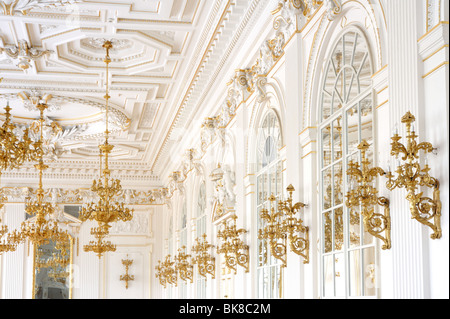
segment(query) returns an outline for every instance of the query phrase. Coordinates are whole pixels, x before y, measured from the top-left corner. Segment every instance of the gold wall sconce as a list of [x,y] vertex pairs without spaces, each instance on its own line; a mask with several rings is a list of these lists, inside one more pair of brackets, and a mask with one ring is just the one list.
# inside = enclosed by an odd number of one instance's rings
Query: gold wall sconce
[[244,234],[248,232],[244,229],[237,229],[236,224],[237,215],[232,215],[230,219],[230,224],[228,224],[227,220],[223,221],[222,226],[222,230],[219,230],[217,236],[222,243],[217,249],[218,254],[224,254],[226,267],[235,272],[235,275],[237,272],[237,265],[238,265],[244,268],[246,273],[250,272],[249,271],[249,246],[244,244],[240,237],[243,233]]
[[[399,142],[401,138],[396,131],[391,139],[391,156],[400,157],[404,164],[399,164],[396,170],[397,178],[389,171],[386,175],[388,179],[386,185],[389,190],[397,188],[405,188],[407,192],[406,198],[410,203],[410,209],[413,219],[429,227],[433,230],[432,239],[436,239],[441,238],[442,234],[441,227],[441,206],[439,185],[439,181],[435,178],[429,175],[430,170],[425,156],[425,164],[422,168],[419,159],[421,149],[425,154],[430,153],[436,150],[431,143],[425,142],[419,143],[415,140],[419,137],[415,133],[414,126],[415,118],[409,111],[402,117],[401,122],[406,125],[406,145]],[[418,191],[418,187],[427,187],[433,189],[433,198],[424,197],[422,192]]]
[[[354,212],[359,209],[363,219],[365,230],[373,236],[380,239],[384,242],[382,249],[386,250],[391,248],[391,223],[389,201],[386,197],[377,197],[378,190],[373,185],[375,179],[378,175],[382,176],[386,173],[379,167],[370,168],[370,162],[366,155],[366,153],[370,146],[365,139],[357,146],[361,153],[361,166],[358,162],[349,161],[347,174],[351,180],[356,180],[357,185],[346,194],[346,205],[350,210]],[[374,208],[377,205],[384,207],[384,214],[376,213]],[[384,237],[382,234],[384,231]]]
[[193,280],[193,266],[190,262],[189,260],[191,256],[191,255],[186,254],[186,246],[182,246],[179,250],[178,248],[178,254],[174,257],[175,261],[175,270],[178,274],[180,279],[181,279],[187,282],[190,281],[192,284]]
[[120,281],[125,281],[125,286],[127,290],[128,288],[129,284],[129,281],[134,281],[134,275],[129,275],[129,269],[131,265],[132,265],[134,261],[129,259],[127,254],[127,259],[122,259],[122,263],[125,267],[125,275],[121,275],[120,277]]
[[292,195],[295,189],[292,185],[288,185],[287,189],[289,196],[287,200],[279,202],[279,210],[283,211],[284,213],[283,227],[288,237],[290,243],[290,247],[291,251],[304,258],[303,264],[309,264],[309,227],[303,225],[303,220],[299,217],[295,216],[300,213],[301,209],[307,205],[300,202],[293,204],[293,200]]
[[212,277],[212,279],[215,279],[215,259],[208,251],[214,246],[208,243],[206,234],[203,234],[201,238],[196,238],[196,245],[192,246],[192,251],[196,253],[196,256],[192,260],[193,264],[197,264],[198,270],[198,274],[206,278],[209,273]]
[[161,285],[165,288],[167,288],[167,284],[170,284],[175,286],[176,288],[178,279],[177,272],[174,266],[175,262],[171,260],[171,255],[167,255],[162,263],[159,259],[158,264],[155,268],[156,272],[156,278],[159,278],[159,281]]
[[285,232],[283,228],[283,221],[282,219],[284,215],[283,212],[276,209],[276,197],[272,194],[268,199],[270,202],[270,210],[262,209],[260,215],[261,219],[266,223],[264,229],[259,229],[258,238],[260,240],[266,240],[268,245],[269,245],[272,256],[282,262],[281,267],[287,267],[286,252],[286,245],[287,237]]
[[266,223],[264,229],[259,229],[259,239],[264,239],[269,240],[269,244],[272,256],[282,261],[282,267],[287,267],[287,261],[286,257],[287,251],[287,243],[289,240],[289,247],[291,251],[304,258],[303,264],[309,263],[309,228],[303,225],[303,220],[296,215],[307,205],[300,202],[294,203],[292,196],[295,189],[291,184],[286,188],[290,196],[285,200],[280,200],[276,206],[276,198],[272,194],[268,199],[271,204],[270,212],[264,208],[261,212],[261,217]]

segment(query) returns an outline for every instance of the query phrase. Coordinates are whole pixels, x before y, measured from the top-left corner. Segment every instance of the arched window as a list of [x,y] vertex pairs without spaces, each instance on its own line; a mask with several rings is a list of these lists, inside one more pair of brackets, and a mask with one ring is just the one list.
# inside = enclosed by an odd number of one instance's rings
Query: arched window
[[350,28],[339,37],[325,65],[323,86],[321,90],[320,121],[320,154],[319,158],[320,176],[321,247],[321,297],[350,297],[375,296],[375,265],[376,255],[375,242],[372,236],[364,231],[362,220],[359,213],[351,213],[345,206],[345,195],[348,190],[346,171],[350,160],[360,161],[357,147],[364,138],[371,146],[368,156],[373,159],[373,117],[372,76],[373,72],[369,49],[363,34],[357,28]]
[[[196,234],[197,238],[201,238],[206,232],[206,189],[204,181],[200,187],[197,202],[196,230]],[[197,276],[197,298],[202,299],[206,298],[206,278],[201,276]]]
[[[260,218],[260,213],[263,208],[270,209],[268,197],[272,194],[277,197],[281,194],[283,185],[282,170],[282,162],[279,156],[279,151],[282,146],[282,139],[279,121],[275,113],[272,110],[263,120],[258,132],[257,146],[257,211],[258,231],[264,227],[263,221]],[[258,285],[257,290],[258,294],[258,298],[280,298],[282,295],[281,279],[282,274],[279,260],[270,255],[270,250],[264,240],[258,240],[258,256],[257,267]]]

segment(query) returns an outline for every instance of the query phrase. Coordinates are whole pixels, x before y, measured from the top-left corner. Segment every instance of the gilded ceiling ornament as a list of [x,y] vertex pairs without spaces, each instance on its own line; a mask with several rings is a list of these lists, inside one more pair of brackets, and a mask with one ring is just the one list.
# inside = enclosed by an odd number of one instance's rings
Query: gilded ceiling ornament
[[30,69],[28,68],[32,67],[31,61],[35,61],[45,55],[52,53],[52,51],[48,50],[40,50],[29,46],[28,42],[25,40],[19,40],[17,45],[9,45],[4,48],[0,48],[0,53],[13,60],[14,64],[19,68],[23,70]]
[[81,2],[81,0],[0,0],[0,9],[3,15],[14,15],[18,14],[21,15],[25,15],[31,10],[37,8],[51,7],[60,6]]

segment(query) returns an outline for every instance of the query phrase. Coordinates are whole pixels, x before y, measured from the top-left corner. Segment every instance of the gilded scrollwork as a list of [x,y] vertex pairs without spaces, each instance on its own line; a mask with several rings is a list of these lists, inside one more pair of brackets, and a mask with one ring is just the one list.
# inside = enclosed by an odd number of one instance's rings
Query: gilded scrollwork
[[[366,155],[370,145],[364,140],[357,146],[361,153],[361,165],[352,161],[348,164],[347,174],[352,179],[356,179],[357,185],[346,194],[346,206],[353,212],[359,209],[363,219],[364,226],[367,232],[373,236],[380,239],[384,242],[382,249],[391,249],[391,236],[390,238],[391,224],[389,202],[387,198],[377,196],[378,190],[372,185],[375,179],[378,175],[382,176],[386,174],[381,168],[377,167],[370,168],[370,162]],[[384,214],[377,213],[374,208],[377,205],[384,207]]]
[[[402,117],[401,122],[406,125],[406,137],[407,141],[406,145],[399,142],[401,138],[396,131],[392,138],[391,147],[391,156],[400,157],[404,164],[398,166],[396,170],[397,176],[396,180],[390,171],[385,175],[388,179],[386,185],[389,190],[397,188],[405,188],[407,192],[406,199],[409,201],[412,218],[429,227],[433,230],[432,239],[436,239],[441,238],[442,234],[441,225],[441,206],[439,181],[435,178],[429,175],[430,168],[427,161],[422,169],[419,160],[420,151],[427,153],[431,153],[435,150],[431,143],[425,142],[419,143],[415,140],[419,137],[415,134],[413,123],[415,122],[415,118],[409,111]],[[423,192],[416,192],[419,187],[431,188],[433,191],[433,198],[423,196]]]

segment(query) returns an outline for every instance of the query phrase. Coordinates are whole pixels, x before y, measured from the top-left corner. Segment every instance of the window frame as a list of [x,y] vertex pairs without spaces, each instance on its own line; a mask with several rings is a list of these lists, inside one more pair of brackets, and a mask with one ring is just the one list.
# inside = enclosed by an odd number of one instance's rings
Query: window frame
[[[356,156],[360,163],[360,152],[356,150],[351,151],[348,144],[348,112],[356,105],[360,111],[362,101],[370,97],[371,103],[371,135],[373,142],[372,149],[374,158],[376,153],[375,110],[375,98],[372,80],[366,89],[359,90],[358,94],[344,104],[335,111],[333,105],[334,101],[331,97],[331,111],[327,118],[324,118],[324,93],[328,75],[337,47],[345,36],[353,32],[357,34],[359,41],[363,41],[366,49],[365,59],[369,62],[371,76],[374,71],[373,56],[369,42],[363,31],[355,26],[351,26],[342,30],[336,37],[326,58],[320,84],[320,93],[318,112],[318,138],[319,142],[318,169],[319,190],[318,195],[318,221],[320,238],[319,259],[320,268],[319,277],[319,293],[321,298],[377,298],[379,294],[379,289],[375,289],[375,294],[371,296],[364,296],[364,282],[365,276],[363,267],[364,261],[364,250],[373,248],[375,270],[379,269],[378,265],[379,245],[376,239],[372,238],[371,243],[364,245],[362,236],[371,236],[364,229],[362,218],[359,213],[359,225],[360,243],[355,247],[351,247],[349,241],[350,213],[345,204],[345,195],[348,189],[346,172],[348,165],[349,158]],[[340,204],[335,204],[333,197],[330,207],[325,208],[324,197],[324,172],[331,168],[331,194],[334,194],[334,167],[341,162],[342,182],[342,196]],[[351,296],[350,285],[350,254],[355,251],[359,251],[360,274],[360,296]],[[343,268],[344,272],[344,295],[338,294],[336,290],[336,255],[342,255],[344,260]],[[342,121],[340,125],[342,128],[340,145],[342,154],[336,161],[332,141],[333,125],[340,117]],[[342,208],[342,220],[343,244],[340,250],[335,249],[335,229],[334,212]],[[332,267],[331,271],[333,280],[333,296],[325,294],[325,259],[331,255]],[[324,141],[322,133],[328,126],[330,130],[330,142],[332,146],[329,152],[331,158],[328,164],[324,164]],[[324,221],[326,212],[331,214],[331,250],[326,252],[325,230]],[[358,141],[361,142],[362,130],[361,115],[358,115]],[[350,61],[353,65],[355,51],[353,51]],[[338,72],[333,89],[334,91],[339,78]],[[344,47],[344,54],[343,61],[345,62],[345,43]],[[375,281],[379,274],[375,272]],[[342,69],[346,67],[344,62]]]
[[[266,198],[273,193],[277,199],[282,195],[284,178],[283,166],[283,159],[280,155],[280,150],[282,147],[283,141],[281,121],[277,113],[274,109],[270,109],[263,117],[258,128],[256,148],[256,196],[255,200],[256,214],[256,233],[258,233],[261,225],[260,214],[260,210],[264,207],[268,208],[269,201]],[[282,298],[284,286],[280,286],[275,290],[270,288],[274,283],[283,284],[281,261],[270,256],[270,252],[266,245],[267,260],[272,263],[260,263],[261,256],[260,251],[262,241],[256,238],[257,247],[256,252],[256,292],[257,298]],[[272,186],[270,178],[274,173],[276,177],[280,176],[281,180],[280,185],[278,185],[278,180],[275,181],[275,192],[265,193],[265,185],[262,191],[267,195],[265,199],[260,199],[260,178],[264,176],[264,184]],[[265,122],[271,116],[275,120],[269,130],[269,133],[273,133],[276,128],[278,131],[277,141],[271,134],[266,135],[264,141],[261,138],[261,134],[263,134],[265,129],[263,126]],[[267,150],[267,141],[275,142],[271,149],[276,154],[259,154]],[[268,275],[269,281],[261,289],[260,276],[264,277]],[[274,291],[277,291],[277,295],[274,297]]]

